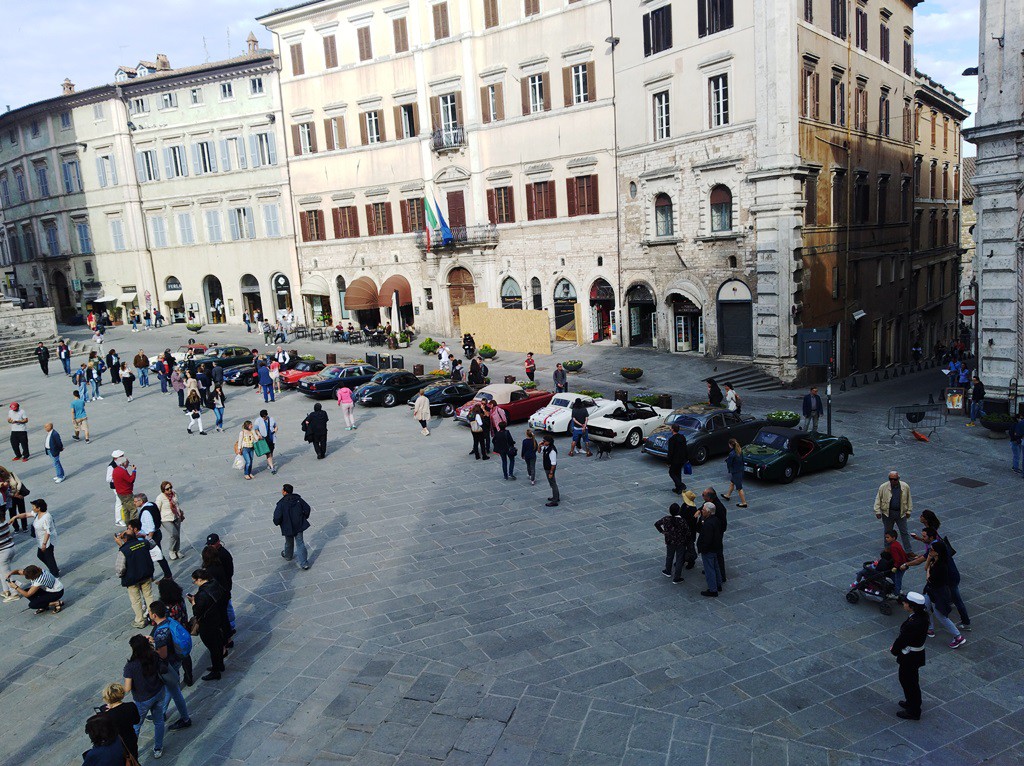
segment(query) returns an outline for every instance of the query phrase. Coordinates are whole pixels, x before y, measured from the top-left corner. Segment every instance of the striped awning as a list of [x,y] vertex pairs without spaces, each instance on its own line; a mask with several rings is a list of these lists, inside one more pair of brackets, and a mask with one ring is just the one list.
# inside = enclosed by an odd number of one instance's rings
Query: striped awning
[[345,309],[354,310],[375,309],[379,308],[379,300],[378,291],[373,281],[367,277],[359,277],[348,286],[345,295]]
[[398,305],[406,305],[412,303],[412,293],[410,284],[404,276],[398,275],[393,275],[386,280],[381,287],[379,293],[379,308],[391,308],[393,300],[394,294],[397,290],[398,296]]

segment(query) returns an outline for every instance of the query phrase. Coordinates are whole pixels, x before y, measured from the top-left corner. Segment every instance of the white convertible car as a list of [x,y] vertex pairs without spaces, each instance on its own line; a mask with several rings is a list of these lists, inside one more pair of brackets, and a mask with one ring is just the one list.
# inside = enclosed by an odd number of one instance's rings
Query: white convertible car
[[552,433],[571,433],[571,421],[572,407],[576,400],[581,400],[588,412],[589,420],[609,414],[615,410],[624,408],[622,402],[615,400],[609,400],[602,398],[593,398],[584,394],[570,393],[555,394],[549,404],[532,415],[529,420],[529,427],[535,431],[540,431]]
[[672,410],[653,407],[647,404],[631,401],[624,406],[602,417],[593,418],[589,421],[588,428],[590,439],[594,441],[607,442],[614,444],[623,444],[630,448],[637,448],[643,443],[644,439],[652,434],[654,430],[665,423],[667,417],[672,414]]

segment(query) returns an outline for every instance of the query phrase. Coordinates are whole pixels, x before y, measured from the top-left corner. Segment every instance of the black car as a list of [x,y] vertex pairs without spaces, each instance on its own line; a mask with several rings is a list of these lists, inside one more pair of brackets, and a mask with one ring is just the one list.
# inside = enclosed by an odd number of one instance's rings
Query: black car
[[200,364],[217,366],[226,368],[243,364],[252,360],[251,350],[241,346],[216,346],[208,348],[205,354],[195,356],[191,361],[197,370]]
[[[460,406],[473,399],[483,386],[478,384],[456,383],[446,381],[439,383],[432,383],[425,389],[425,395],[430,403],[430,410],[432,415],[439,415],[445,417],[451,417]],[[414,401],[410,398],[409,406],[414,407]]]
[[405,370],[386,370],[377,373],[369,382],[355,391],[354,400],[363,405],[381,405],[389,407],[408,401],[427,385],[424,380]]
[[354,391],[360,386],[369,382],[378,371],[376,367],[364,365],[332,365],[327,367],[319,373],[302,379],[299,383],[297,388],[302,393],[313,398],[324,399],[333,397],[339,388],[348,387]]
[[680,433],[686,438],[689,459],[692,464],[701,465],[714,455],[725,455],[728,451],[728,440],[735,438],[742,446],[751,442],[761,428],[767,424],[766,420],[738,414],[723,408],[706,405],[692,405],[675,410],[666,421],[666,425],[659,427],[645,440],[641,452],[663,459],[667,459],[667,443],[671,433],[670,426],[674,424],[680,426]]
[[[256,383],[254,379],[256,374],[251,357],[247,363],[225,368],[224,373],[224,384],[235,386],[252,386]],[[272,360],[271,355],[265,354],[257,358],[268,366]]]

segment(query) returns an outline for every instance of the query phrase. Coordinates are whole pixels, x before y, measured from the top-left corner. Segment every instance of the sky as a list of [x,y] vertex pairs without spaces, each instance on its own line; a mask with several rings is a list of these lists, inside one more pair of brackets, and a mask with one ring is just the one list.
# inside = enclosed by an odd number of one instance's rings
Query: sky
[[[271,34],[254,19],[276,8],[295,4],[295,0],[176,0],[152,3],[121,0],[62,0],[56,13],[51,3],[0,0],[0,17],[5,31],[0,49],[0,109],[15,108],[60,94],[60,84],[67,76],[81,89],[112,81],[116,67],[154,59],[157,53],[168,54],[172,68],[228,58],[245,52],[247,34],[254,31],[262,47],[272,47]],[[976,109],[976,77],[961,77],[962,70],[977,63],[979,0],[926,0],[917,7],[915,23],[916,67],[961,95],[968,109]]]

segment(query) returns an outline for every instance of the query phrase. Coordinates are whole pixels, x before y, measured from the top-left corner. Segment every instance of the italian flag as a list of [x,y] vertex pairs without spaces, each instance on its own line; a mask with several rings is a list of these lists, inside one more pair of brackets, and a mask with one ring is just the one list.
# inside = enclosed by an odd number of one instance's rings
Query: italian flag
[[426,229],[426,252],[429,253],[431,246],[431,237],[432,231],[438,227],[438,222],[433,209],[432,200],[425,196],[424,199],[424,206]]

